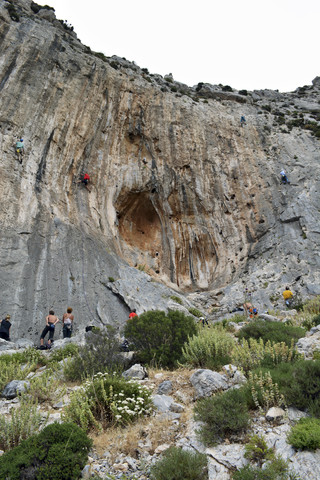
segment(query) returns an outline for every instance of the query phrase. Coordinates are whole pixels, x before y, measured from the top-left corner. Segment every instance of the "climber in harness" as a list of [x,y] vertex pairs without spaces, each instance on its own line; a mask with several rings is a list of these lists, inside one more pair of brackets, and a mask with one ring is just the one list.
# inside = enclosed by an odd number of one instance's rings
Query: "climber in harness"
[[240,125],[242,128],[245,124],[246,126],[246,121],[245,116],[241,116],[240,121]]
[[18,156],[18,159],[19,161],[21,165],[22,163],[24,151],[24,147],[23,140],[22,138],[16,142],[16,152]]
[[283,170],[282,169],[280,173],[281,177],[281,184],[290,184],[289,180],[288,179],[285,171]]
[[83,183],[88,191],[90,192],[90,188],[89,190],[88,185],[90,181],[90,176],[86,173],[85,173],[80,180],[79,180],[75,183]]

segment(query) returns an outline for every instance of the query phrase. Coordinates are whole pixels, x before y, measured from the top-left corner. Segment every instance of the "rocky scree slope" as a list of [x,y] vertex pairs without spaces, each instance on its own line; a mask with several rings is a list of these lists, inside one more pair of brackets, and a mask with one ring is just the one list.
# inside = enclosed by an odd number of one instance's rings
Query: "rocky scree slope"
[[[83,45],[69,26],[57,20],[53,11],[26,0],[0,2],[0,139],[1,155],[0,196],[1,237],[0,241],[2,310],[12,314],[16,328],[33,338],[39,334],[48,308],[53,307],[60,315],[68,303],[74,306],[78,327],[88,324],[124,323],[130,308],[137,307],[138,313],[149,308],[167,308],[173,292],[168,287],[189,295],[189,299],[208,313],[216,306],[227,308],[242,301],[244,286],[261,291],[256,302],[262,306],[270,305],[270,295],[286,283],[305,294],[319,293],[319,140],[316,135],[319,122],[320,83],[318,77],[311,85],[286,94],[271,91],[237,92],[225,87],[200,84],[192,88],[177,82],[170,76],[152,75],[132,62],[116,57],[108,58]],[[22,135],[26,152],[21,166],[15,156],[14,143]],[[84,171],[92,176],[91,193],[75,183]],[[279,186],[280,169],[285,167],[292,183],[288,186]],[[240,129],[240,115],[246,115],[247,125]]]

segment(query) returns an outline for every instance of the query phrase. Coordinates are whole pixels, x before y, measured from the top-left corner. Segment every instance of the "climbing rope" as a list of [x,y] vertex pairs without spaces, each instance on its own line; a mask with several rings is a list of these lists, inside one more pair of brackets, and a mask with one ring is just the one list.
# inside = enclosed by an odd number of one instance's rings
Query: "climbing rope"
[[82,280],[83,294],[88,311],[92,319],[93,322],[95,318],[95,317],[92,311],[89,303],[85,286],[85,267],[84,263],[85,247],[85,243],[84,230],[83,226],[81,213],[83,210],[82,195],[77,193],[77,197],[79,201],[80,205],[80,225],[82,244],[82,253],[81,257],[82,265]]

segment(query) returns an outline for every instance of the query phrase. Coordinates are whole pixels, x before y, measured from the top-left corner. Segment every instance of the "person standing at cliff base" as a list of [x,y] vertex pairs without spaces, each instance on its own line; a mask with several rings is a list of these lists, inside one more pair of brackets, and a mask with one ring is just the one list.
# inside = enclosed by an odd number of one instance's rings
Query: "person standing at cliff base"
[[6,315],[5,319],[3,319],[0,323],[0,338],[4,339],[5,340],[10,341],[10,327],[11,329],[10,315]]
[[62,321],[63,323],[63,338],[71,338],[71,333],[72,335],[74,317],[72,313],[73,309],[70,307],[67,308],[67,313],[64,313]]
[[50,309],[49,314],[46,318],[46,325],[42,333],[40,338],[40,342],[41,346],[44,346],[44,339],[48,332],[49,333],[48,344],[49,348],[50,347],[53,340],[55,328],[55,326],[59,321],[58,317],[54,315],[54,311]]
[[136,314],[136,309],[133,309],[129,315],[129,319],[136,317],[138,317],[137,312]]

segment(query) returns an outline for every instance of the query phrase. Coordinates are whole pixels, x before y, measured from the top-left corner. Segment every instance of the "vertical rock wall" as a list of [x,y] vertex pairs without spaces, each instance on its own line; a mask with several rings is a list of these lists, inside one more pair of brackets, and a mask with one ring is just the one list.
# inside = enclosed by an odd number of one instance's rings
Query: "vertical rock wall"
[[[20,329],[28,331],[30,336],[39,334],[47,308],[54,307],[60,311],[70,304],[75,305],[80,325],[93,320],[99,323],[121,323],[126,316],[129,303],[118,298],[106,287],[109,277],[120,278],[119,267],[126,264],[137,267],[137,285],[139,281],[139,269],[149,272],[154,279],[186,292],[217,289],[261,270],[274,274],[284,255],[292,254],[289,270],[302,250],[300,244],[303,232],[313,229],[308,236],[308,249],[318,253],[318,183],[306,190],[309,179],[302,169],[306,167],[318,173],[319,143],[309,132],[285,134],[272,127],[272,119],[261,113],[261,96],[240,99],[235,95],[209,95],[207,100],[197,98],[195,88],[190,96],[178,94],[169,86],[164,87],[134,65],[120,59],[104,61],[93,54],[48,11],[32,12],[29,0],[20,0],[15,3],[20,22],[12,21],[3,1],[0,7],[0,138],[1,158],[0,173],[1,265],[0,282],[3,300],[1,311],[12,311]],[[278,171],[287,164],[295,178],[295,186],[290,190],[279,189]],[[24,139],[26,153],[21,166],[15,157],[14,143],[21,135]],[[91,193],[75,183],[85,171],[92,177]],[[302,265],[320,263],[307,253]],[[248,123],[245,128],[238,127],[241,114],[247,115]],[[283,281],[283,271],[280,265],[277,280]],[[136,292],[128,292],[128,299],[140,294]],[[312,273],[311,284],[316,284],[316,273]],[[295,152],[300,152],[298,161],[294,160]]]

